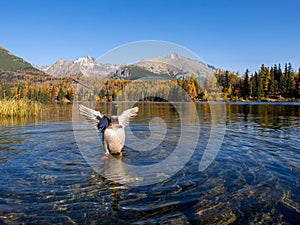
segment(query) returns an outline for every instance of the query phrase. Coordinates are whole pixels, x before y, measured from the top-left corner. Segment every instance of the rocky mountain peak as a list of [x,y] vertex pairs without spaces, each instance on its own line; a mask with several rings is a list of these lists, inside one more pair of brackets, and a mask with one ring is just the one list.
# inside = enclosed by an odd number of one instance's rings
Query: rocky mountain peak
[[43,66],[41,69],[45,72],[51,75],[55,75],[58,76],[62,75],[73,76],[87,76],[106,77],[110,74],[116,71],[119,67],[119,65],[107,64],[102,64],[97,62],[93,57],[88,56],[84,56],[76,59],[72,61],[70,61],[62,59],[57,60],[54,64],[46,66]]
[[62,58],[59,59],[55,62],[58,64],[62,64],[68,61]]
[[73,61],[75,63],[82,65],[86,65],[97,64],[96,58],[95,60],[93,57],[87,56],[82,56],[84,57],[80,57]]
[[166,56],[166,58],[173,59],[177,59],[181,57],[179,54],[175,53],[171,53],[170,55]]

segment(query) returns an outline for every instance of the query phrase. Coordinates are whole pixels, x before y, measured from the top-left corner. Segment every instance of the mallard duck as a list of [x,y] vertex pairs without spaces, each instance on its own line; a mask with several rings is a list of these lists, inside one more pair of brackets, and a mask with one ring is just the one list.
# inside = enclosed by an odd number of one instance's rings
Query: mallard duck
[[125,142],[125,128],[129,123],[130,119],[136,116],[138,111],[138,106],[124,111],[118,116],[111,116],[110,118],[102,114],[98,111],[89,108],[79,104],[79,109],[80,113],[87,121],[91,122],[102,136],[103,145],[105,150],[105,155],[112,154],[118,154],[122,155],[122,150],[124,146]]

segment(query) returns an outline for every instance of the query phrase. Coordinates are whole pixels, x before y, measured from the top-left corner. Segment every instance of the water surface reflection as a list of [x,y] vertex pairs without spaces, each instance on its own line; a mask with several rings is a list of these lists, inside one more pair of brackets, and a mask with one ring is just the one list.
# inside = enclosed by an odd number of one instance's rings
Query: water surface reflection
[[[0,224],[81,224],[86,223],[102,224],[106,223],[139,224],[155,224],[159,223],[190,224],[297,224],[300,219],[300,156],[299,138],[300,124],[300,104],[226,104],[226,134],[221,148],[214,162],[203,172],[198,172],[198,166],[207,142],[207,133],[210,129],[211,114],[209,105],[201,103],[196,105],[201,127],[199,141],[194,154],[184,168],[171,178],[149,186],[131,187],[108,179],[95,172],[83,158],[75,142],[71,121],[72,115],[70,106],[60,106],[41,121],[26,121],[19,125],[0,127]],[[125,157],[118,159],[128,163],[154,163],[169,155],[177,141],[170,136],[177,136],[180,119],[172,107],[166,103],[152,104],[141,103],[139,115],[130,127],[140,139],[149,136],[148,122],[154,117],[162,117],[168,128],[168,138],[160,148],[159,152],[135,151],[127,147],[124,150]],[[104,163],[104,172],[114,176],[127,178],[127,172],[120,167],[116,168],[107,159]],[[180,107],[187,115],[186,121],[192,126],[194,115],[190,115],[189,106],[184,104]],[[98,106],[108,111],[114,106],[104,103]]]

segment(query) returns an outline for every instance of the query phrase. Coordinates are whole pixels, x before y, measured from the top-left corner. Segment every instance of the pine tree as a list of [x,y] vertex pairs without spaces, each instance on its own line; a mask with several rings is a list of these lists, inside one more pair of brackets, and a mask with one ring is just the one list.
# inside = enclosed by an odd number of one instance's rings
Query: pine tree
[[299,68],[297,76],[296,89],[296,95],[299,99],[300,97],[300,68]]
[[270,73],[270,81],[268,91],[269,89],[269,94],[274,94],[275,90],[275,73],[273,68],[271,68]]
[[257,73],[255,72],[256,73],[252,76],[250,80],[251,84],[251,96],[253,97],[257,97]]
[[226,69],[225,73],[224,88],[228,89],[230,84],[229,73],[228,69],[227,71]]
[[262,89],[266,95],[267,94],[268,94],[269,83],[271,78],[270,72],[268,68],[263,65],[265,64],[262,64],[261,69],[259,75],[261,79],[262,85]]
[[258,74],[257,77],[256,81],[257,85],[257,99],[260,101],[264,96],[263,80],[261,77],[261,74]]
[[59,89],[58,96],[57,94],[57,99],[58,101],[62,101],[64,97],[65,93],[64,95],[64,92],[62,88],[62,84]]
[[246,71],[244,80],[243,80],[241,92],[242,92],[242,97],[245,99],[249,97],[250,95],[250,91],[249,76],[249,70],[247,69]]
[[281,79],[280,85],[281,84],[280,90],[281,88],[281,93],[285,95],[286,94],[288,89],[287,88],[287,72],[288,74],[287,64],[285,64],[284,71],[281,78]]
[[275,87],[275,93],[279,93],[281,90],[280,91],[281,85],[281,81],[282,73],[280,64],[279,63],[278,68],[276,64],[274,66],[274,78],[275,82],[277,85]]
[[291,63],[290,63],[286,64],[285,76],[286,78],[286,93],[290,95],[291,94],[292,84],[293,79],[292,74],[292,68]]

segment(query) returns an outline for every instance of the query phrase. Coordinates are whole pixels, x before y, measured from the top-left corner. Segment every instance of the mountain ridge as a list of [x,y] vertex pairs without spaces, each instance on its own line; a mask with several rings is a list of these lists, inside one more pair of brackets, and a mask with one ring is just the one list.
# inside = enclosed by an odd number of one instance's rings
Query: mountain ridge
[[37,71],[37,69],[36,68],[32,66],[32,64],[24,60],[23,58],[16,56],[6,49],[4,47],[0,46],[0,71],[4,72],[8,72],[23,71],[28,70]]
[[216,71],[203,62],[199,60],[193,59],[180,55],[176,53],[172,53],[164,57],[158,56],[146,59],[144,59],[137,63],[137,65],[150,71],[156,73],[169,74],[171,77],[179,79],[193,74],[199,77],[202,76],[206,76]]
[[171,78],[180,79],[194,74],[198,77],[206,76],[215,72],[215,68],[199,60],[187,58],[176,53],[172,53],[165,57],[159,56],[143,59],[134,64],[128,65],[111,64],[109,63],[101,64],[94,58],[90,56],[86,56],[80,57],[72,61],[61,59],[57,60],[54,64],[41,67],[41,70],[49,74],[58,76],[62,75],[73,76],[88,76],[119,79],[133,79],[137,77],[142,77],[138,73],[156,76],[162,75],[162,77],[168,76]]
[[57,60],[54,64],[43,66],[42,65],[41,70],[51,75],[60,76],[87,76],[100,77],[104,78],[106,77],[111,73],[115,72],[119,67],[119,65],[115,64],[110,64],[108,63],[104,64],[98,63],[96,59],[90,56],[83,56],[71,61],[72,60],[67,60],[61,59]]
[[199,60],[188,58],[177,53],[172,53],[166,56],[156,56],[149,58],[142,59],[134,64],[125,65],[105,63],[100,63],[94,58],[88,55],[77,58],[74,60],[67,60],[60,58],[53,64],[38,67],[33,64],[28,62],[21,58],[16,56],[1,46],[0,47],[0,73],[6,72],[25,71],[33,71],[39,74],[59,76],[88,76],[102,78],[125,79],[141,79],[144,77],[153,77],[167,79],[180,79],[185,78],[193,74],[198,78],[204,77],[208,75],[214,74],[217,70],[213,67]]

